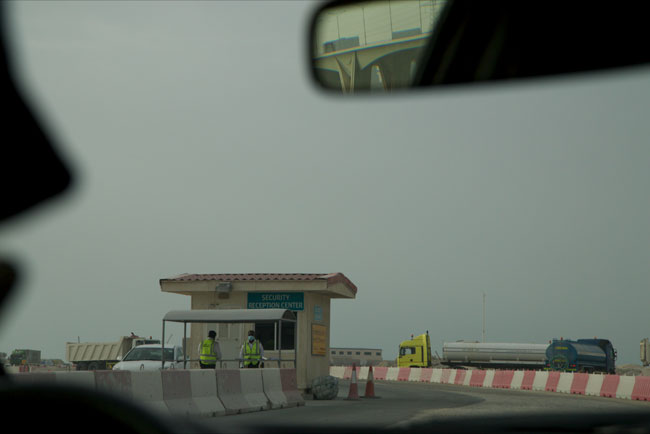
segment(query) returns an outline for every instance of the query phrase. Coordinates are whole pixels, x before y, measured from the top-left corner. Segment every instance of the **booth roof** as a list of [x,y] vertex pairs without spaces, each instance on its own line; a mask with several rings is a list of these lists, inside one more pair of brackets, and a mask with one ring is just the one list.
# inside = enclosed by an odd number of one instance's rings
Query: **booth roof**
[[170,311],[164,316],[163,321],[180,322],[186,322],[190,323],[194,322],[205,323],[251,323],[255,322],[287,320],[292,321],[296,321],[296,315],[292,311],[284,309],[204,309],[200,310],[180,311]]
[[307,273],[251,273],[229,274],[184,274],[159,280],[162,282],[178,282],[201,281],[218,281],[222,282],[245,281],[320,281],[325,280],[328,285],[339,283],[344,283],[355,295],[357,292],[357,287],[342,273],[311,274]]

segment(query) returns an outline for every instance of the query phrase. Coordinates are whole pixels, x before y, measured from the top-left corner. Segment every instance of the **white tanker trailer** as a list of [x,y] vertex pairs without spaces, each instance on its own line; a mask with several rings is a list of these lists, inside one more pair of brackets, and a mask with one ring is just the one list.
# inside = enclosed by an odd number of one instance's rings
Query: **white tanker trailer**
[[451,343],[443,342],[443,355],[441,363],[448,366],[462,366],[482,368],[531,369],[541,369],[545,367],[546,350],[549,344],[509,343],[484,343],[459,341]]

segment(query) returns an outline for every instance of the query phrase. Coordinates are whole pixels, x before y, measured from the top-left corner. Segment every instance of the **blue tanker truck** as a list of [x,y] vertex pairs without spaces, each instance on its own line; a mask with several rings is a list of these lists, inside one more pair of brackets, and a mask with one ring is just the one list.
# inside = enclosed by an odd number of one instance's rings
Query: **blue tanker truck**
[[579,339],[575,341],[559,339],[561,340],[554,339],[550,345],[546,348],[546,370],[573,372],[598,372],[611,374],[615,373],[615,367],[616,351],[609,340],[593,338],[595,339]]

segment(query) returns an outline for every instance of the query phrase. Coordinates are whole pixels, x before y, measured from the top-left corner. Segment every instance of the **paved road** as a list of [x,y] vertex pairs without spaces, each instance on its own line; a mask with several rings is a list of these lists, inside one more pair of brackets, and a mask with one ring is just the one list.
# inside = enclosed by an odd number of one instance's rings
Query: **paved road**
[[[570,414],[578,412],[593,415],[621,411],[646,413],[650,418],[650,402],[644,402],[570,395],[556,393],[475,388],[461,386],[423,383],[375,382],[375,392],[381,398],[372,400],[346,401],[350,382],[341,381],[338,399],[329,401],[308,401],[304,407],[276,410],[202,420],[212,431],[226,433],[256,432],[256,427],[289,426],[328,427],[347,427],[360,426],[376,428],[402,428],[423,422],[452,420],[456,418],[481,417],[496,417],[537,414]],[[362,395],[366,384],[359,382],[359,390]]]

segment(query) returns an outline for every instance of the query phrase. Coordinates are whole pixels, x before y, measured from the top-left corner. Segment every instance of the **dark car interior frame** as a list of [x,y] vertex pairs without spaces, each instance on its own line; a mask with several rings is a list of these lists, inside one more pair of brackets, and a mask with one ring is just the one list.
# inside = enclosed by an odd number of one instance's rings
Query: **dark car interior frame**
[[[459,0],[451,2],[426,51],[427,61],[418,73],[415,86],[423,87],[538,77],[648,64],[650,57],[647,19],[644,2],[618,2],[578,1],[544,3],[518,0],[471,1]],[[2,43],[3,133],[0,175],[3,187],[0,223],[16,220],[71,190],[75,179],[73,172],[57,151],[56,140],[36,117],[21,93],[14,78],[6,19],[6,2],[0,5],[0,19]],[[32,429],[53,429],[67,427],[69,410],[102,424],[102,428],[116,432],[182,432],[188,429],[190,421],[162,418],[133,403],[96,392],[70,386],[39,384],[22,384],[11,379],[0,366],[0,404],[6,423],[27,421]],[[581,414],[478,418],[414,425],[407,432],[467,432],[590,431],[599,426],[643,427],[640,432],[650,432],[650,415],[617,413],[579,416]],[[0,262],[0,302],[5,310],[10,292],[20,279],[19,267],[12,260],[3,258]],[[298,428],[260,428],[258,432],[375,432],[375,429],[302,427]],[[328,3],[315,10],[314,18],[324,9],[332,6]],[[193,432],[203,431],[198,427],[192,427]],[[311,22],[309,38],[315,23]]]

